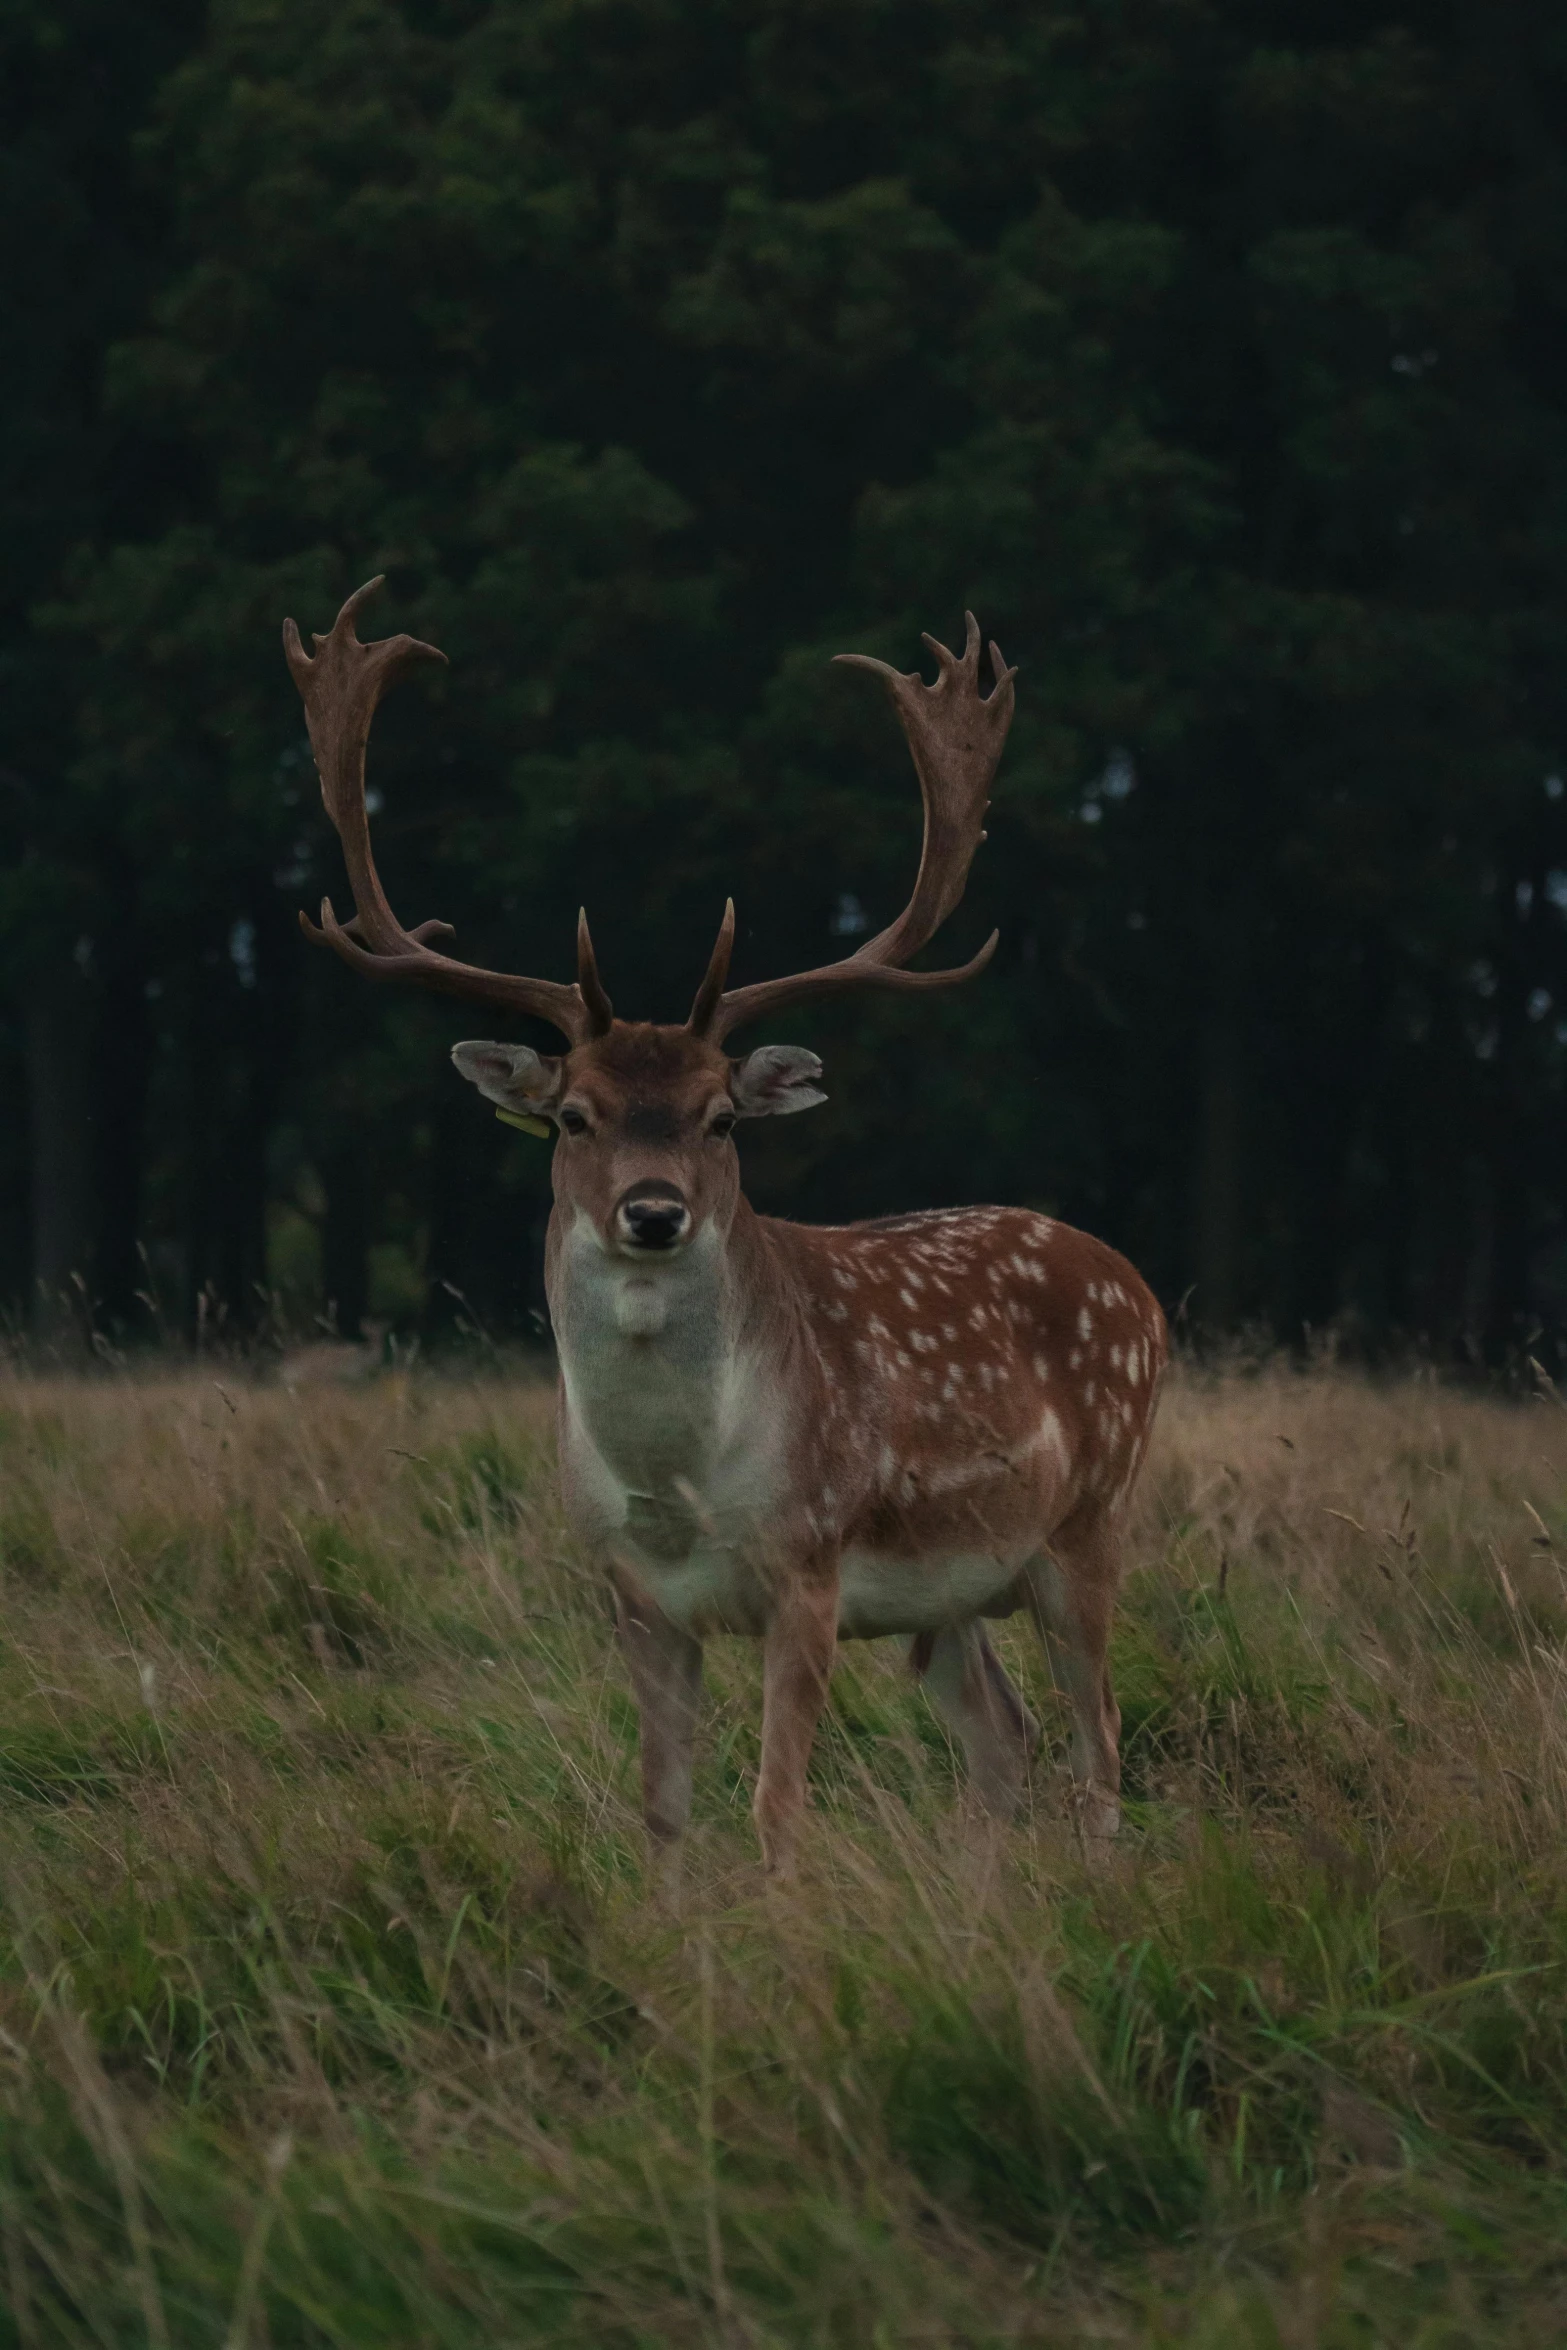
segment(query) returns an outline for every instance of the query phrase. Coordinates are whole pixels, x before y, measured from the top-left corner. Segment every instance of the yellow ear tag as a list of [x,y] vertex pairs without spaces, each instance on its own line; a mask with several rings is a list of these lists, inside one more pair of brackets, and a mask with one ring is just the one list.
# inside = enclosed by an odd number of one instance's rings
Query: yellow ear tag
[[514,1112],[504,1108],[498,1108],[495,1114],[498,1121],[536,1137],[549,1138],[552,1132],[551,1124],[544,1119]]

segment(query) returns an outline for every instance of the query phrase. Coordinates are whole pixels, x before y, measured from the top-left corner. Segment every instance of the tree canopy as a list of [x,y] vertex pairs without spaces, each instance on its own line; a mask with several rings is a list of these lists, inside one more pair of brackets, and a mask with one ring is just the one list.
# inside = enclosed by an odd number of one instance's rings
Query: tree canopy
[[746,1144],[757,1204],[813,1218],[991,1197],[1048,1206],[1106,1235],[1207,1326],[1327,1327],[1502,1353],[1567,1320],[1563,1068],[1567,1023],[1567,25],[1548,7],[1132,0],[1059,7],[924,0],[235,0],[142,14],[81,0],[14,11],[1,38],[11,214],[37,225],[0,262],[9,376],[0,650],[8,722],[0,844],[0,1077],[16,1107],[0,1175],[0,1281],[19,1299],[81,1277],[107,1328],[259,1311],[269,1290],[310,1309],[429,1325],[459,1291],[500,1328],[536,1306],[548,1151],[499,1129],[450,1074],[451,1006],[385,998],[302,945],[294,911],[344,887],[277,638],[283,613],[324,629],[346,591],[384,569],[383,619],[444,646],[452,668],[387,705],[371,753],[379,855],[400,914],[454,920],[466,956],[565,978],[581,901],[620,1010],[680,1017],[732,890],[741,979],[808,962],[902,902],[918,850],[918,794],[880,698],[826,656],[860,648],[912,667],[922,627],[959,642],[966,605],[1019,665],[1019,714],[984,848],[943,960],[1002,928],[992,972],[939,1001],[820,1007],[790,1025],[827,1060],[830,1107]]

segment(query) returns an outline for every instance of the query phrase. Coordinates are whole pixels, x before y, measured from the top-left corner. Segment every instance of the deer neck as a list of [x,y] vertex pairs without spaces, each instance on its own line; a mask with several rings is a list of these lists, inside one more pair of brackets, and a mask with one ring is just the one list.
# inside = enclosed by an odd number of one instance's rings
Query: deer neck
[[757,1310],[763,1244],[754,1214],[742,1198],[726,1232],[709,1223],[688,1247],[666,1258],[629,1259],[607,1253],[589,1220],[559,1206],[552,1221],[548,1286],[569,1427],[580,1433],[628,1490],[655,1495],[681,1481],[704,1487],[716,1460],[740,1434],[753,1408],[767,1337]]

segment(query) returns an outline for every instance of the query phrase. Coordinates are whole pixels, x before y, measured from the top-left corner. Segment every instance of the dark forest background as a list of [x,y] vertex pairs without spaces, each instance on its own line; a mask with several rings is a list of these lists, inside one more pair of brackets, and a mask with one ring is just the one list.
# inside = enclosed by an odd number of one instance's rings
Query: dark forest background
[[970,892],[939,959],[1003,931],[992,973],[937,1003],[813,1007],[786,1031],[827,1059],[830,1107],[744,1139],[757,1204],[814,1219],[984,1198],[1043,1203],[1113,1239],[1200,1322],[1500,1357],[1550,1347],[1567,1317],[1567,15],[1557,6],[1262,0],[830,0],[11,0],[0,20],[0,355],[0,1295],[37,1326],[91,1318],[115,1344],[208,1318],[436,1331],[464,1292],[497,1331],[529,1327],[549,1151],[496,1125],[445,1057],[476,1015],[371,989],[300,940],[295,909],[345,890],[277,636],[283,614],[324,629],[348,588],[386,570],[375,633],[406,627],[446,648],[451,670],[393,697],[371,750],[382,866],[403,919],[450,918],[466,957],[568,978],[579,900],[622,1013],[682,1017],[732,889],[742,979],[817,960],[902,903],[918,851],[918,791],[884,701],[826,656],[853,647],[914,665],[922,626],[960,643],[965,604],[1019,665],[1019,715]]

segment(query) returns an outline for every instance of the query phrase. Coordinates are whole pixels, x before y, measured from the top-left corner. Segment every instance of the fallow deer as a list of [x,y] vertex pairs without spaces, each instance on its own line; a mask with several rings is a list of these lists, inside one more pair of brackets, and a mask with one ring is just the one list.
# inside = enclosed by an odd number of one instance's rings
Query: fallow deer
[[354,620],[377,580],[350,597],[310,658],[291,620],[283,630],[330,817],[341,839],[357,912],[340,924],[328,899],[305,932],[373,980],[412,982],[550,1022],[568,1042],[560,1055],[490,1040],[453,1046],[456,1068],[503,1111],[556,1129],[545,1279],[559,1358],[559,1451],[568,1518],[584,1551],[608,1577],[640,1720],[644,1815],[655,1844],[679,1838],[688,1821],[704,1639],[727,1632],[763,1641],[762,1757],[754,1807],[767,1870],[790,1872],[805,1802],[807,1763],[839,1639],[905,1635],[923,1685],[961,1743],[980,1799],[1005,1814],[1020,1795],[1039,1729],[992,1650],[984,1620],[1029,1610],[1071,1714],[1070,1760],[1084,1835],[1111,1835],[1119,1822],[1119,1715],[1105,1663],[1125,1511],[1149,1438],[1167,1347],[1161,1308],[1129,1262],[1098,1240],[1024,1207],[937,1210],[826,1229],[756,1215],[743,1195],[733,1133],[740,1119],[796,1113],[824,1100],[814,1053],[773,1044],[732,1060],[723,1040],[742,1024],[842,990],[947,988],[981,972],[998,940],[953,971],[906,968],[961,899],[1013,710],[1013,674],[992,644],[993,690],[980,694],[980,632],[970,615],[962,658],[927,636],[939,672],[932,686],[861,654],[838,658],[881,675],[906,734],[924,799],[924,845],[912,898],[890,926],[828,966],[731,989],[732,901],[683,1026],[617,1020],[579,916],[575,985],[461,964],[432,944],[450,925],[401,926],[386,898],[372,857],[363,782],[373,710],[402,672],[441,653],[404,635],[362,645]]

